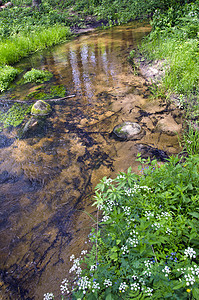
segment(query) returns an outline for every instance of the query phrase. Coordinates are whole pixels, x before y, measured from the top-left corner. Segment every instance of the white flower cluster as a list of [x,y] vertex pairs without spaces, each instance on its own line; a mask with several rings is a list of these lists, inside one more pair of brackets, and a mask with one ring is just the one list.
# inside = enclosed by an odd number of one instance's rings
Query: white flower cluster
[[172,232],[172,230],[167,227],[166,232],[169,236]]
[[104,180],[104,184],[109,185],[111,184],[113,180],[110,178],[108,178]]
[[194,273],[194,275],[198,276],[199,279],[199,267],[196,265],[192,266],[194,267],[188,268],[189,271],[190,269],[193,275]]
[[116,204],[113,200],[109,199],[109,201],[108,199],[105,206],[106,206],[104,209],[109,212],[111,212],[115,206]]
[[144,260],[145,267],[146,265],[146,269],[147,270],[143,271],[143,275],[146,276],[150,277],[152,273],[151,272],[151,268],[153,264],[154,263],[150,260],[146,260],[145,262]]
[[70,260],[71,262],[73,259],[73,264],[69,271],[69,273],[76,272],[77,275],[80,275],[82,271],[81,267],[80,266],[80,259],[78,258],[76,258],[76,260],[74,255],[71,255]]
[[109,279],[105,279],[104,281],[104,285],[108,288],[110,286],[112,286],[112,281]]
[[97,267],[96,265],[91,265],[90,267],[90,271],[92,271],[98,268]]
[[151,218],[149,217],[154,217],[154,212],[149,211],[145,211],[145,216],[147,219],[148,220]]
[[[177,269],[177,271],[182,272],[180,273],[184,275],[184,280],[185,278],[186,284],[187,286],[192,285],[195,283],[196,279],[197,276],[199,279],[199,267],[196,265],[194,265],[194,266],[186,268],[187,267],[183,268]],[[181,279],[178,280],[181,281]]]
[[[139,241],[136,235],[137,234],[139,233],[135,232],[133,236],[133,238],[128,238],[126,242],[132,246],[134,247],[138,247],[137,246],[139,243]],[[130,234],[132,234],[131,232]]]
[[79,285],[79,290],[83,290],[83,294],[86,294],[86,290],[91,288],[91,284],[87,276],[83,276],[85,277],[80,278],[77,283],[78,287]]
[[73,253],[70,257],[70,261],[74,260],[75,258],[74,254]]
[[131,283],[130,289],[131,287],[131,290],[135,291],[140,290],[140,284],[136,282],[132,284]]
[[192,17],[197,16],[197,12],[190,11],[192,12],[189,12],[188,16]]
[[140,186],[140,189],[143,189],[145,191],[150,191],[152,189],[147,186]]
[[162,272],[164,273],[165,277],[168,277],[168,275],[171,271],[169,267],[167,266],[165,266],[163,270],[162,268]]
[[62,283],[61,281],[60,289],[62,294],[68,293],[67,294],[71,292],[69,291],[68,286],[68,280],[67,279],[63,279]]
[[126,282],[124,282],[120,284],[119,289],[120,292],[125,292],[126,288],[127,290],[128,284],[127,286]]
[[190,257],[192,260],[192,258],[196,258],[196,252],[192,249],[194,248],[187,247],[189,248],[185,249],[184,253],[186,257]]
[[133,196],[136,191],[134,189],[128,188],[130,189],[125,189],[124,191],[126,196],[127,195],[129,197]]
[[123,256],[124,255],[127,253],[129,253],[128,246],[124,246],[124,244],[121,248]]
[[93,294],[97,289],[100,289],[100,284],[96,282],[94,282],[92,286],[92,290]]
[[126,216],[129,216],[131,213],[131,208],[128,206],[122,206],[122,208]]
[[118,179],[126,179],[126,176],[121,174],[116,177]]
[[166,220],[168,220],[171,216],[171,214],[167,212],[161,212],[161,214],[157,214],[156,219],[160,220],[164,218]]
[[87,250],[82,250],[81,253],[81,255],[83,255],[87,254]]
[[43,300],[50,300],[54,299],[54,297],[53,293],[47,293],[43,295],[45,296],[44,297]]
[[143,293],[144,293],[149,297],[153,296],[152,295],[153,289],[148,287],[143,287],[143,290],[142,288]]
[[195,279],[194,275],[190,274],[185,274],[184,277],[186,281],[186,284],[187,286],[192,285],[195,283]]
[[105,222],[109,220],[111,218],[107,215],[104,215],[101,221],[101,222]]
[[155,230],[157,230],[161,228],[162,226],[163,228],[163,225],[159,223],[156,222],[150,226],[154,227]]

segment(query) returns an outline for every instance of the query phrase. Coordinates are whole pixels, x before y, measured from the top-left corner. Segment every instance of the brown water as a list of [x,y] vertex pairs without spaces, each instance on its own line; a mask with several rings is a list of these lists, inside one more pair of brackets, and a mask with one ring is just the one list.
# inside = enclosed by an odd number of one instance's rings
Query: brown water
[[[46,88],[50,86],[63,84],[67,89],[67,93],[77,96],[58,102],[51,103],[54,111],[47,120],[43,130],[23,139],[16,139],[16,129],[4,130],[1,134],[1,139],[5,139],[5,143],[1,144],[0,175],[0,250],[1,286],[0,299],[42,299],[45,292],[53,292],[58,298],[60,282],[66,275],[70,266],[69,257],[72,253],[77,254],[88,246],[85,242],[93,221],[83,211],[85,210],[95,216],[95,209],[92,205],[93,199],[93,189],[103,176],[114,176],[120,171],[126,171],[130,165],[136,173],[138,164],[135,160],[137,153],[143,149],[143,145],[148,145],[174,154],[179,151],[177,138],[174,132],[181,130],[181,125],[177,122],[175,110],[160,101],[153,101],[148,99],[148,89],[143,78],[135,75],[127,61],[128,53],[150,30],[149,26],[138,23],[117,27],[107,30],[83,35],[73,41],[57,47],[48,52],[41,53],[24,60],[19,65],[24,71],[33,67],[51,71],[55,75],[49,83],[40,85]],[[128,121],[139,122],[145,133],[141,140],[131,141],[120,141],[111,135],[113,128],[122,121]],[[18,86],[10,92],[1,96],[4,100],[11,95],[21,99],[36,88],[33,84]]]

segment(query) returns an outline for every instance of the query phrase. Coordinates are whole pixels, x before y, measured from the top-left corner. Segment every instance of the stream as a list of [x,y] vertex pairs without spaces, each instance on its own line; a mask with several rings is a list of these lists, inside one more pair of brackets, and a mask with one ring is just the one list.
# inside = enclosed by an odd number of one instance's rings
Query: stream
[[[94,188],[104,176],[113,177],[121,171],[126,171],[130,165],[134,172],[138,172],[138,163],[135,158],[140,151],[144,157],[158,154],[161,161],[168,154],[175,154],[179,152],[178,139],[176,133],[181,131],[179,112],[174,107],[161,100],[150,100],[148,85],[143,77],[135,74],[127,59],[130,52],[150,30],[150,26],[143,23],[131,23],[105,30],[89,32],[69,42],[26,58],[16,65],[25,72],[33,68],[51,71],[53,77],[50,81],[39,85],[29,83],[22,85],[18,84],[0,96],[0,100],[13,99],[24,100],[28,94],[52,90],[52,86],[65,90],[67,95],[76,95],[61,101],[49,102],[53,109],[51,114],[46,120],[42,129],[34,132],[24,138],[17,138],[17,128],[11,127],[4,129],[0,133],[0,272],[0,299],[22,299],[41,300],[44,293],[53,292],[57,299],[61,299],[59,287],[63,278],[68,277],[68,271],[71,267],[69,258],[72,254],[79,255],[80,251],[89,248],[88,237],[93,222],[89,215],[96,216],[96,209],[92,205]],[[140,123],[144,133],[139,140],[121,140],[112,134],[113,128],[125,120]],[[10,106],[5,101],[0,107],[3,112]]]

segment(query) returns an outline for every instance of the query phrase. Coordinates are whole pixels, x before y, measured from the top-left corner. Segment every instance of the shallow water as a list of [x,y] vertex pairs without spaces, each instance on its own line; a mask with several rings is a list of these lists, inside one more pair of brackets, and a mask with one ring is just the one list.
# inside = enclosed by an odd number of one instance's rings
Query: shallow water
[[[63,85],[67,91],[67,95],[73,94],[76,96],[59,102],[51,102],[53,112],[47,119],[42,129],[22,139],[16,139],[16,129],[4,129],[0,136],[1,157],[0,162],[0,249],[1,285],[0,299],[42,299],[43,293],[50,292],[59,295],[59,285],[62,279],[66,277],[70,267],[69,256],[73,253],[78,255],[80,251],[88,247],[85,241],[92,225],[92,220],[85,211],[95,216],[95,209],[92,205],[93,199],[93,189],[103,176],[114,176],[120,171],[126,171],[130,165],[136,173],[138,164],[135,160],[138,152],[144,150],[143,145],[148,145],[172,153],[178,153],[179,149],[177,137],[173,132],[181,130],[181,125],[177,122],[175,109],[159,101],[153,101],[148,98],[149,92],[144,78],[135,75],[127,60],[128,54],[136,45],[150,30],[150,26],[139,23],[134,23],[80,36],[75,40],[25,59],[17,65],[25,72],[33,67],[50,71],[54,75],[51,81],[38,87],[47,91],[53,86]],[[138,122],[142,126],[144,133],[141,140],[127,141],[120,141],[111,134],[114,127],[124,121]],[[38,86],[31,84],[17,86],[0,97],[4,100],[12,97],[22,100],[31,92],[37,91]],[[8,107],[4,103],[0,108],[4,110]],[[169,123],[169,128],[165,128],[165,122]]]

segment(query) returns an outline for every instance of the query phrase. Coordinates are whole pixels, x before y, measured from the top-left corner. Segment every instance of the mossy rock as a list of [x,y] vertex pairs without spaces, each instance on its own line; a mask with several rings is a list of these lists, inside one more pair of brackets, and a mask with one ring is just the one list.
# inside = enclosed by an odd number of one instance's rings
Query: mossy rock
[[142,130],[141,126],[137,123],[129,122],[125,122],[123,123],[118,125],[114,127],[113,131],[116,136],[122,139],[134,139],[139,138],[140,134]]
[[51,106],[49,104],[42,100],[38,100],[32,107],[31,110],[31,114],[35,116],[44,116],[48,115],[51,111]]

